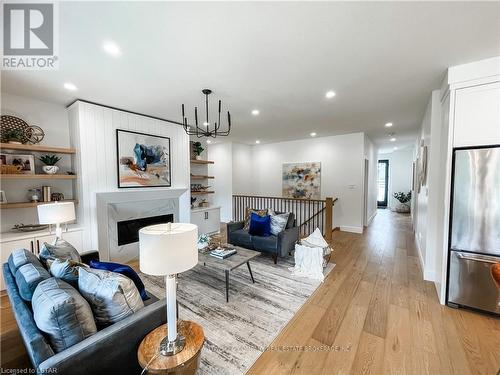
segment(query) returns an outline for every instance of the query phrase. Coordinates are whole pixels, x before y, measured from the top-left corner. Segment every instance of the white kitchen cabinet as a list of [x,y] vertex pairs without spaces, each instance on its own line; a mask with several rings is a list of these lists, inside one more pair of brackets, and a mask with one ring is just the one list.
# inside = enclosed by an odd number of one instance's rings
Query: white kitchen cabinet
[[[34,251],[34,244],[33,237],[29,239],[23,239],[5,242],[0,243],[1,261],[2,265],[8,261],[8,258],[12,251],[16,249],[23,248],[28,249],[26,250]],[[0,290],[5,290],[5,285],[3,277],[3,269],[2,271],[2,275],[0,278]]]
[[214,233],[219,232],[220,228],[220,207],[210,207],[208,208],[203,208],[195,209],[191,211],[191,223],[192,223],[198,226],[198,234],[210,234]]
[[500,82],[495,82],[470,87],[462,88],[456,90],[455,99],[455,112],[454,139],[453,146],[458,147],[500,144]]

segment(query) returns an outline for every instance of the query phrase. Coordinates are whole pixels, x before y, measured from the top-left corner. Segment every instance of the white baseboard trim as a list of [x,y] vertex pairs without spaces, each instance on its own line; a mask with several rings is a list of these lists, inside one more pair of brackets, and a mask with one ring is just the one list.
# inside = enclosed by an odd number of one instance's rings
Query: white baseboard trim
[[423,275],[424,280],[429,281],[435,282],[435,272],[432,270],[424,270]]
[[425,266],[422,254],[421,247],[419,240],[417,236],[417,233],[415,233],[415,241],[417,248],[418,258],[419,258],[421,269],[424,274]]
[[373,220],[375,217],[377,213],[377,211],[376,209],[368,219],[367,224],[367,225],[371,225],[370,224]]
[[340,226],[340,230],[343,231],[347,232],[358,233],[362,234],[363,232],[363,227],[351,226]]
[[435,280],[435,270],[432,270],[426,269],[423,258],[420,243],[416,234],[415,235],[415,240],[417,247],[418,256],[423,275],[423,279],[427,281],[431,281],[434,282]]

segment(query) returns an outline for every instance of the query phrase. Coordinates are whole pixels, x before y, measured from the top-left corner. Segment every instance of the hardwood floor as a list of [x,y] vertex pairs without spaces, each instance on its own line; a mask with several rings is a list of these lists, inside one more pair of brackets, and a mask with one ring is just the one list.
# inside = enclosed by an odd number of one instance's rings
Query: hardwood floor
[[[381,209],[364,235],[335,231],[333,239],[334,252],[332,259],[337,265],[322,285],[311,297],[275,340],[269,350],[263,353],[250,370],[248,374],[391,374],[424,375],[469,374],[496,375],[500,367],[500,320],[465,310],[457,310],[439,305],[434,284],[423,280],[414,241],[409,217]],[[10,368],[26,368],[29,364],[7,297],[1,296],[0,338],[2,370]]]
[[434,284],[423,280],[409,216],[393,213],[387,210],[380,210],[364,235],[335,231],[333,239],[334,253],[332,259],[337,265],[324,283],[298,312],[273,343],[271,349],[263,353],[247,374],[391,374],[441,374],[497,374],[500,369],[500,320],[461,309],[457,310],[439,305]]

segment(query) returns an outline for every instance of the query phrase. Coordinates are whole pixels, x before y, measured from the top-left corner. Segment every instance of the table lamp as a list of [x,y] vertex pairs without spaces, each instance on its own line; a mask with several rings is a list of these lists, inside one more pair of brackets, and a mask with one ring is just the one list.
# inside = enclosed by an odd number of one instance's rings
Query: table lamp
[[57,202],[53,203],[43,204],[37,206],[39,222],[41,224],[56,224],[56,232],[55,230],[56,240],[62,237],[62,231],[61,224],[64,223],[75,220],[75,210],[73,202]]
[[156,276],[164,276],[166,284],[167,314],[167,323],[168,329],[167,336],[160,342],[160,354],[164,356],[172,356],[182,351],[185,345],[185,338],[177,334],[176,288],[176,275],[192,268],[198,263],[198,253],[197,246],[198,228],[195,224],[181,223],[168,223],[149,226],[139,229],[140,269],[143,273]]

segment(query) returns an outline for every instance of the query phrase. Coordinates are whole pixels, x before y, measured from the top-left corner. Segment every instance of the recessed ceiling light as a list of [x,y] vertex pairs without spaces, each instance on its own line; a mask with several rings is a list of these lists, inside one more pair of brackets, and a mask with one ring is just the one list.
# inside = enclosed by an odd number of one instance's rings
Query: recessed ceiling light
[[209,123],[207,122],[203,122],[204,127],[205,126],[209,126]]
[[206,142],[207,144],[211,144],[212,142],[212,141],[208,139]]
[[260,144],[260,140],[256,140],[255,142],[256,144]]
[[67,82],[65,83],[64,84],[64,88],[71,91],[76,91],[77,89],[77,88],[73,83]]
[[385,127],[392,127],[393,125],[393,123],[391,122],[389,122],[385,124]]
[[396,141],[396,137],[395,139],[394,137],[390,139],[391,142],[395,142]]
[[114,57],[117,57],[121,55],[121,50],[117,44],[111,41],[107,41],[103,43],[102,48],[103,48],[105,52]]
[[257,109],[255,109],[251,111],[251,114],[255,116],[258,116],[260,113],[261,112]]
[[334,91],[330,90],[331,91],[326,92],[325,97],[329,99],[335,97],[336,93]]
[[314,137],[318,134],[315,132],[314,132],[310,133],[311,138],[312,137]]

